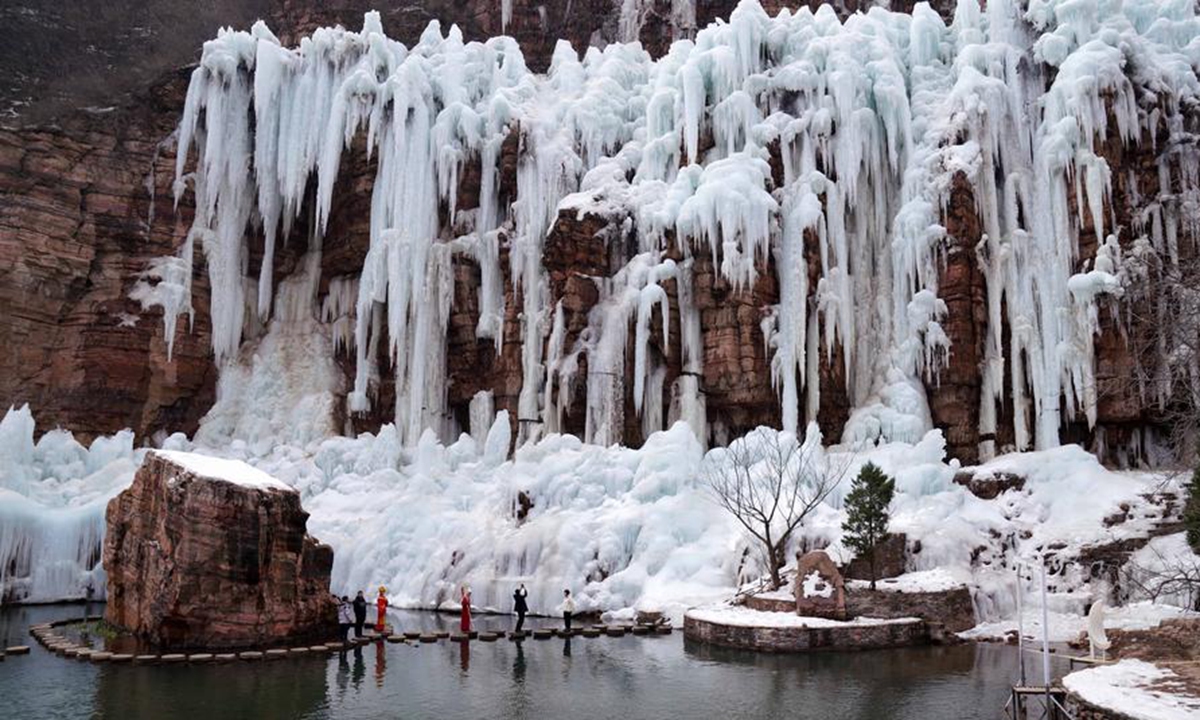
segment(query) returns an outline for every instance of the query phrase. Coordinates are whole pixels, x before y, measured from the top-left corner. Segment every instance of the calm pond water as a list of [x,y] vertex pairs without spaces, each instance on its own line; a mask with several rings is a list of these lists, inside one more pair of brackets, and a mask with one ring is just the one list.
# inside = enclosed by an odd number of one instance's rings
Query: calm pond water
[[[271,662],[200,666],[99,666],[55,657],[37,646],[27,629],[30,624],[83,614],[79,605],[0,608],[1,645],[33,645],[32,654],[0,662],[0,718],[88,718],[255,719],[478,718],[791,718],[819,720],[917,720],[998,718],[1017,670],[1015,649],[999,645],[968,645],[869,652],[779,656],[715,649],[684,641],[683,636],[609,638],[457,644],[446,641],[428,645],[378,644],[327,656]],[[455,618],[428,613],[397,613],[392,620],[401,629],[449,629]],[[511,627],[511,617],[479,617],[480,629]]]

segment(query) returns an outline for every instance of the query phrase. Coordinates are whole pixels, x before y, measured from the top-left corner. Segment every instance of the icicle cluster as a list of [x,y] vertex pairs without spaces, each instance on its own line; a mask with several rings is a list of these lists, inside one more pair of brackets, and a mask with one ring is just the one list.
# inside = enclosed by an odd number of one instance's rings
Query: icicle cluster
[[[1182,109],[1197,98],[1198,26],[1192,3],[1136,0],[1017,0],[960,1],[951,25],[922,2],[908,15],[875,8],[840,21],[830,6],[769,17],[755,0],[746,0],[729,17],[676,44],[655,62],[635,42],[577,51],[560,41],[546,75],[530,73],[512,38],[465,43],[459,30],[432,23],[412,49],[386,38],[376,13],[367,14],[362,32],[323,28],[288,50],[260,22],[249,32],[224,31],[208,44],[193,76],[179,133],[177,195],[190,182],[198,199],[195,226],[180,257],[151,268],[159,283],[138,285],[138,299],[165,307],[170,338],[175,316],[191,309],[187,287],[194,239],[201,242],[212,286],[213,346],[218,360],[234,356],[249,319],[272,316],[272,254],[304,208],[311,207],[318,236],[326,228],[341,156],[360,137],[376,162],[369,248],[360,278],[337,281],[321,307],[339,348],[353,348],[358,362],[349,410],[364,411],[373,401],[378,343],[385,335],[397,389],[396,424],[408,445],[430,427],[446,436],[456,430],[445,403],[445,354],[455,252],[473,257],[481,267],[479,337],[502,343],[505,292],[501,250],[506,244],[520,323],[523,376],[517,412],[519,442],[558,430],[575,381],[587,382],[586,441],[619,442],[627,393],[647,433],[684,418],[703,440],[709,436],[698,378],[702,356],[700,324],[691,296],[693,259],[702,253],[736,292],[749,289],[763,271],[778,278],[781,299],[762,322],[786,430],[794,432],[817,417],[821,358],[840,358],[854,412],[846,432],[851,440],[918,440],[931,425],[924,390],[953,350],[942,326],[948,308],[938,296],[939,259],[948,242],[941,219],[955,174],[970,182],[985,235],[975,251],[987,281],[988,322],[979,433],[992,438],[1005,397],[1011,398],[1018,449],[1054,446],[1064,420],[1081,414],[1095,421],[1094,334],[1099,330],[1097,302],[1122,295],[1121,247],[1110,239],[1086,268],[1077,241],[1085,225],[1099,237],[1131,231],[1171,258],[1196,224],[1181,211],[1200,185],[1194,151],[1163,151],[1159,177],[1174,199],[1150,203],[1144,228],[1116,228],[1108,205],[1113,173],[1096,146],[1113,134],[1127,145],[1183,133]],[[567,348],[562,308],[551,304],[542,246],[560,208],[624,217],[638,251],[603,287],[586,332]],[[515,201],[500,206],[500,147],[510,133],[519,133]],[[477,159],[481,165],[479,210],[458,213],[457,193],[464,164]],[[679,346],[684,367],[665,410],[662,347]],[[249,244],[261,232],[265,259],[255,289],[244,283]],[[627,39],[635,39],[646,8],[636,0],[624,0],[620,25]],[[472,432],[479,435],[493,409],[482,399],[472,405]],[[694,6],[681,0],[671,11],[694,19]],[[624,367],[631,325],[635,367]],[[588,357],[587,379],[576,378],[581,352]],[[683,327],[669,327],[672,296]]]

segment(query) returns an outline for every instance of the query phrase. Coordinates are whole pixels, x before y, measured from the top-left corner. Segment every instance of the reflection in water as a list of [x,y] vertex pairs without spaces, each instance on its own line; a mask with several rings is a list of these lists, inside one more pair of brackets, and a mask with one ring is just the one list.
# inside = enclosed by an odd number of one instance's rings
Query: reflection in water
[[375,672],[376,686],[382,689],[386,670],[386,650],[384,642],[377,640],[375,643],[376,650],[375,665]]
[[[769,656],[686,643],[678,635],[665,637],[582,640],[469,644],[375,645],[372,683],[365,682],[364,648],[273,662],[175,666],[101,666],[65,661],[35,647],[33,655],[0,665],[0,695],[4,717],[57,718],[87,717],[96,720],[205,720],[228,717],[277,719],[340,720],[380,717],[492,718],[507,720],[530,717],[693,718],[700,720],[736,717],[797,720],[996,720],[1018,671],[1014,648],[994,645],[904,649],[866,653],[831,653],[797,656]],[[59,608],[0,611],[0,635],[12,645],[27,636],[29,624],[80,612]],[[412,614],[407,623],[419,628],[446,622],[439,616]]]
[[526,669],[526,662],[522,640],[514,642],[516,650],[513,665],[513,675],[514,683],[519,686],[524,684]]
[[[188,719],[235,717],[262,720],[287,720],[314,715],[320,707],[328,705],[329,695],[326,673],[328,658],[305,658],[274,662],[147,667],[123,665],[97,666],[95,713],[90,716],[97,719],[130,720],[159,718]],[[45,710],[37,713],[14,713],[11,717],[87,717],[88,713],[55,713]],[[63,661],[59,658],[48,658],[56,664],[47,667],[52,673]],[[87,685],[72,689],[77,693],[86,691]],[[0,698],[8,694],[0,689]]]
[[351,679],[353,685],[356,690],[361,690],[362,681],[365,675],[365,666],[362,649],[362,645],[356,645],[353,650],[354,659]]

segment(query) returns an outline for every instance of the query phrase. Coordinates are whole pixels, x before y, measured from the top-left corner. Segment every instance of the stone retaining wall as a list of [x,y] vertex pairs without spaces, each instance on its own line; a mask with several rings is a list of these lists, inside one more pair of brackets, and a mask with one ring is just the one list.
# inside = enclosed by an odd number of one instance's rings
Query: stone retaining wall
[[1086,701],[1074,694],[1067,692],[1064,704],[1067,710],[1075,720],[1136,720],[1130,716],[1097,706]]
[[[965,586],[948,591],[917,593],[854,590],[846,593],[846,609],[848,617],[896,618],[917,617],[943,624],[948,632],[962,632],[975,626],[974,606],[969,590]],[[790,600],[766,598],[758,596],[748,596],[744,604],[748,608],[764,612],[796,612],[795,602]]]
[[756,627],[725,625],[696,619],[685,615],[684,632],[686,638],[706,643],[741,649],[778,653],[877,649],[927,644],[928,640],[928,629],[925,622],[919,620],[882,624],[860,625],[849,623],[843,625],[824,627]]

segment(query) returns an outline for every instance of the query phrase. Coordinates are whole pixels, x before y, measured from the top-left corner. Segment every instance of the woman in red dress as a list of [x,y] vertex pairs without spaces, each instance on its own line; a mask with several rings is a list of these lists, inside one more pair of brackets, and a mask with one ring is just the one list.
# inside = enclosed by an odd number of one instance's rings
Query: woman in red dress
[[461,609],[461,632],[468,633],[471,629],[471,595],[469,587],[463,584],[460,597]]
[[377,606],[378,615],[377,616],[376,631],[381,634],[385,628],[386,611],[389,603],[386,594],[386,587],[380,586],[378,591]]

